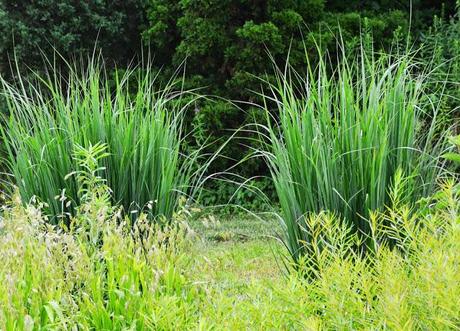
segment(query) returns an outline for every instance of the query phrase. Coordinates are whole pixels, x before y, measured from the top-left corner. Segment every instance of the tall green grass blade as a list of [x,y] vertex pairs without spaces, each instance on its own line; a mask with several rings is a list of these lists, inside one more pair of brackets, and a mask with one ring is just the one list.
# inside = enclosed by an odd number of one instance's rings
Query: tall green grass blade
[[[271,84],[271,94],[265,94],[268,126],[262,126],[264,135],[269,136],[264,154],[267,159],[280,202],[286,245],[295,261],[299,260],[312,238],[306,223],[310,214],[325,211],[337,213],[348,222],[350,227],[364,238],[369,238],[371,231],[368,219],[370,211],[381,210],[390,203],[388,192],[398,171],[402,172],[408,181],[405,202],[412,203],[432,192],[442,168],[439,163],[440,151],[443,147],[443,141],[433,141],[433,134],[436,121],[427,124],[422,122],[422,113],[427,105],[423,103],[424,83],[423,74],[416,75],[416,68],[410,56],[399,57],[368,55],[363,51],[355,57],[343,53],[334,71],[325,60],[320,60],[317,67],[308,66],[304,77],[288,66],[284,71],[278,70],[276,83]],[[274,119],[269,110],[272,103],[279,117]]]
[[2,91],[7,102],[9,115],[2,130],[3,138],[6,144],[8,169],[13,174],[23,200],[27,202],[34,196],[50,205],[47,210],[52,216],[73,210],[72,206],[63,210],[62,203],[54,198],[64,190],[74,207],[79,204],[77,183],[73,177],[65,179],[66,175],[79,168],[72,157],[75,146],[87,147],[99,143],[106,144],[109,155],[102,161],[107,184],[113,191],[113,202],[122,205],[126,211],[135,212],[148,206],[147,210],[152,216],[170,218],[176,209],[181,195],[190,196],[196,188],[195,181],[198,176],[195,162],[199,156],[199,151],[186,157],[181,154],[182,132],[182,121],[184,109],[196,98],[192,95],[184,102],[181,80],[174,77],[161,89],[149,65],[137,70],[117,71],[113,80],[108,78],[102,59],[93,58],[81,69],[78,65],[68,63],[67,74],[61,76],[56,68],[50,68],[48,76],[38,76],[30,83],[20,76],[17,84],[13,85],[2,79]]

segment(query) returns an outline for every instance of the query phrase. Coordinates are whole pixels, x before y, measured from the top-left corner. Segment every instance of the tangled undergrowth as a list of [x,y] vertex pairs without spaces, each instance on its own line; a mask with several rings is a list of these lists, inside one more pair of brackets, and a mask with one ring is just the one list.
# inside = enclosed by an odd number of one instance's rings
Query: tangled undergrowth
[[[309,223],[314,229],[314,263],[305,260],[298,271],[287,276],[267,277],[261,272],[234,285],[213,278],[221,265],[197,248],[196,237],[186,224],[187,213],[176,213],[174,225],[161,227],[150,223],[142,217],[133,225],[103,198],[104,194],[91,195],[66,228],[48,224],[39,203],[23,207],[18,199],[5,206],[0,224],[0,330],[57,329],[61,330],[94,329],[102,330],[141,329],[171,330],[176,329],[350,329],[455,329],[460,327],[460,255],[460,230],[459,191],[453,182],[447,182],[436,195],[419,203],[417,210],[402,206],[383,215],[371,215],[377,248],[373,256],[362,257],[352,252],[357,236],[347,236],[336,230],[337,219],[325,213],[310,217]],[[392,245],[378,239],[379,230],[391,235]],[[309,281],[297,274],[313,272],[316,278]],[[232,264],[234,260],[224,262]]]

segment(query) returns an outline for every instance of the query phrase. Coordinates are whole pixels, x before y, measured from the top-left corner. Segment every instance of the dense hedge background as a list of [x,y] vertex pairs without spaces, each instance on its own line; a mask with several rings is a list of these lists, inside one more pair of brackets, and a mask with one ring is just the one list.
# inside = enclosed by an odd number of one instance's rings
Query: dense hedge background
[[[272,72],[272,64],[266,51],[278,62],[283,63],[290,49],[290,63],[301,70],[305,61],[304,42],[308,50],[315,46],[314,41],[334,53],[335,41],[339,28],[347,47],[355,47],[360,41],[360,32],[374,41],[374,47],[387,48],[395,42],[404,40],[409,35],[412,43],[426,47],[420,56],[428,61],[439,62],[439,75],[451,75],[450,91],[453,96],[460,97],[457,81],[460,77],[460,66],[458,61],[460,33],[455,1],[421,0],[406,1],[390,0],[363,1],[359,0],[157,0],[98,0],[86,1],[64,0],[33,0],[18,1],[0,0],[0,70],[2,75],[11,76],[9,61],[15,56],[22,67],[43,68],[43,54],[51,58],[55,49],[67,58],[93,52],[95,41],[109,63],[120,68],[139,61],[141,52],[151,55],[157,69],[162,69],[162,75],[167,78],[186,59],[186,83],[189,88],[202,88],[202,93],[245,102],[258,102],[256,91],[260,90],[260,81],[255,77]],[[188,126],[194,129],[189,148],[228,137],[233,130],[258,118],[258,110],[244,102],[237,107],[218,97],[195,105],[188,117]],[[212,194],[204,195],[204,203],[223,203],[234,193],[234,188],[225,184],[211,183]],[[253,159],[233,170],[246,177],[266,175],[263,160]],[[239,139],[230,144],[224,152],[235,160],[241,159],[248,155],[247,141]],[[455,97],[445,100],[446,122],[452,120],[459,102]],[[249,193],[239,193],[238,203],[249,202],[257,204]],[[215,164],[215,169],[224,170],[235,161],[223,159]],[[258,186],[270,193],[269,184],[259,179]],[[442,87],[433,83],[433,96]]]

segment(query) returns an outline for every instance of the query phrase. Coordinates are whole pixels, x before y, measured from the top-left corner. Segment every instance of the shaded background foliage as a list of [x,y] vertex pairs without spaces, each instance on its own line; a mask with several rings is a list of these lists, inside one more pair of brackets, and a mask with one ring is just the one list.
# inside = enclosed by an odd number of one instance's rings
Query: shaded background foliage
[[[363,1],[319,0],[98,0],[87,1],[61,0],[12,1],[1,0],[0,5],[0,70],[3,76],[10,74],[9,59],[15,55],[22,67],[41,69],[44,55],[52,58],[54,48],[67,58],[94,51],[95,41],[109,64],[121,68],[139,61],[141,53],[149,49],[155,66],[166,78],[186,59],[186,83],[188,88],[202,88],[201,93],[252,103],[260,102],[254,92],[260,90],[260,81],[255,77],[272,72],[272,63],[267,54],[267,50],[276,62],[282,63],[290,52],[290,62],[294,68],[303,69],[305,62],[304,49],[311,51],[316,40],[322,47],[334,53],[336,35],[339,30],[348,48],[359,44],[361,32],[373,40],[375,48],[388,48],[396,40],[404,40],[409,33],[412,43],[425,45],[425,51],[420,54],[425,60],[450,64],[439,66],[439,76],[450,75],[453,98],[445,101],[445,115],[447,123],[453,118],[460,94],[454,80],[460,76],[459,63],[455,56],[459,53],[459,27],[455,1],[419,0],[408,1],[388,0]],[[231,135],[233,130],[261,118],[257,109],[245,103],[237,107],[221,99],[199,101],[190,111],[187,124],[193,131],[187,148],[193,148],[202,144],[225,139]],[[228,145],[224,153],[232,159],[222,158],[211,171],[226,169],[237,160],[247,157],[250,152],[248,141],[239,139]],[[267,170],[262,160],[252,159],[233,171],[246,177],[266,175]],[[235,189],[211,188],[209,195],[203,197],[210,202],[225,202]],[[437,89],[446,88],[433,82],[433,98]],[[209,153],[214,150],[215,143],[208,148]]]
[[44,54],[52,59],[54,48],[66,58],[93,51],[97,39],[98,45],[108,60],[126,65],[141,48],[141,33],[144,22],[144,3],[138,0],[110,1],[99,0],[87,1],[64,0],[60,1],[52,0],[33,0],[18,1],[2,0],[0,7],[0,59],[2,67],[2,73],[9,73],[5,70],[11,58],[15,55],[21,65],[36,68],[41,68]]

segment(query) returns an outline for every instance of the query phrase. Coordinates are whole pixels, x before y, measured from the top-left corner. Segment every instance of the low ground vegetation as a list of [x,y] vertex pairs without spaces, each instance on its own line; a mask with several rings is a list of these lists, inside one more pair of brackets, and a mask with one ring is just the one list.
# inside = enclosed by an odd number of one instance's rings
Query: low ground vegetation
[[[120,218],[119,208],[112,206],[98,193],[85,202],[72,219],[70,228],[49,225],[39,205],[23,205],[17,199],[4,208],[0,223],[0,328],[4,330],[61,329],[158,329],[165,330],[188,329],[340,329],[349,330],[366,328],[405,329],[455,329],[460,327],[459,305],[460,191],[448,181],[434,197],[424,200],[415,210],[403,205],[388,212],[390,217],[377,214],[370,216],[376,233],[390,233],[399,249],[392,249],[383,241],[378,241],[374,256],[358,256],[351,248],[359,237],[346,235],[347,231],[337,233],[337,217],[324,213],[310,217],[310,223],[317,226],[316,246],[315,265],[307,258],[288,275],[282,266],[276,252],[282,251],[278,241],[267,236],[249,235],[243,239],[235,236],[221,243],[208,239],[202,223],[210,220],[196,219],[191,223],[185,210],[174,214],[174,225],[161,228],[142,217],[133,226],[128,219]],[[233,233],[238,232],[239,225],[249,221],[222,221],[221,226]],[[268,234],[272,234],[272,223],[266,221],[260,224]],[[315,278],[309,281],[301,276],[314,272]]]

